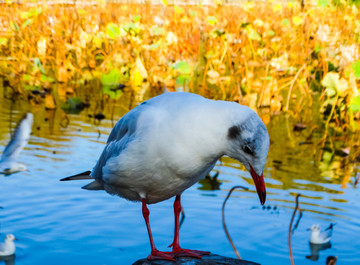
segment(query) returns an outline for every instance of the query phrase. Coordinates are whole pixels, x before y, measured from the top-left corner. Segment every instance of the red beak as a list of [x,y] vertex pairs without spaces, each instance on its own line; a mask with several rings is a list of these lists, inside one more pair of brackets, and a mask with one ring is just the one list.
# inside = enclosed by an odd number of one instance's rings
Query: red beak
[[264,204],[266,200],[266,190],[264,181],[262,173],[260,177],[257,173],[256,173],[251,165],[250,166],[250,172],[255,184],[256,188],[261,204],[261,205],[265,205]]

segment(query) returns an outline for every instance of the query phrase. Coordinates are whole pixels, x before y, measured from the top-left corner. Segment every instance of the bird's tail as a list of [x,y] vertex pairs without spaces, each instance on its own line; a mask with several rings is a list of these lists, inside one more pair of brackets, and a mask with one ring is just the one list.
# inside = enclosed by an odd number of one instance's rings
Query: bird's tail
[[325,231],[328,230],[334,229],[332,228],[334,227],[336,223],[332,223],[329,225],[330,226],[326,228]]
[[61,181],[78,180],[88,179],[92,179],[92,177],[90,175],[91,171],[87,171],[71,176],[61,179],[59,180]]
[[[92,177],[90,175],[91,171],[86,171],[75,175],[64,178],[59,181],[62,181],[77,180],[92,179]],[[104,188],[102,184],[96,180],[94,180],[94,181],[82,187],[83,189],[90,190],[104,190]]]

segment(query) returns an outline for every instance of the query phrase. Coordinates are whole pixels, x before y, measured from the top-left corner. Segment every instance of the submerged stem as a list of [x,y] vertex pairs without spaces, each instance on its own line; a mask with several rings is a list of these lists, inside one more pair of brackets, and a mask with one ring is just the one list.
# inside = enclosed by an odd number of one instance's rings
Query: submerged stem
[[241,186],[233,186],[235,187],[231,188],[227,196],[224,201],[222,208],[222,221],[224,230],[227,237],[235,253],[239,260],[241,257],[238,251],[231,238],[226,226],[225,220],[225,216],[224,212],[226,203],[231,194],[236,188],[240,188],[246,190],[248,190],[248,188]]
[[294,265],[294,261],[292,252],[291,243],[291,237],[292,225],[296,212],[299,207],[299,201],[298,201],[301,194],[297,194],[296,199],[296,205],[291,219],[289,228],[288,237],[289,252],[291,264]]

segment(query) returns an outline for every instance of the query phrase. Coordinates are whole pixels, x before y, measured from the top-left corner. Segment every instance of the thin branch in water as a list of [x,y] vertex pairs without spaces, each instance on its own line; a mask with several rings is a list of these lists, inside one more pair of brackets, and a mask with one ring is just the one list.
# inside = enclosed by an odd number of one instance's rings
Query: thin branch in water
[[291,264],[294,265],[294,261],[292,252],[291,243],[291,237],[292,225],[296,212],[299,207],[299,201],[298,201],[301,194],[297,194],[296,199],[296,205],[291,219],[289,228],[288,237],[289,252]]
[[179,227],[180,229],[185,219],[185,213],[183,209],[183,207],[181,207],[181,218],[179,223]]
[[231,194],[235,189],[240,188],[246,190],[248,190],[248,188],[241,186],[233,186],[235,187],[231,188],[227,196],[224,201],[222,208],[222,221],[224,230],[227,237],[235,253],[239,260],[241,257],[232,240],[226,226],[225,219],[225,215],[224,210],[225,212],[225,206],[227,201]]
[[293,228],[291,232],[292,232],[293,235],[294,232],[297,228],[299,224],[303,214],[302,215],[302,210],[299,208],[301,207],[298,208],[299,212],[299,216],[296,223]]

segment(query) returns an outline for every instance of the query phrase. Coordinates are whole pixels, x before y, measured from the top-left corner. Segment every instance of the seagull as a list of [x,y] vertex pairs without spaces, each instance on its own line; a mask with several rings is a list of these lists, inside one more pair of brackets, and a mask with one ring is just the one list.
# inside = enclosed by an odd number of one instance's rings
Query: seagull
[[9,256],[14,254],[15,252],[16,247],[14,241],[15,240],[17,240],[13,234],[7,234],[5,238],[5,239],[4,243],[0,243],[0,256]]
[[310,243],[315,244],[323,244],[328,243],[331,239],[333,228],[334,224],[331,223],[329,227],[328,227],[323,231],[321,231],[320,225],[316,224],[313,225],[308,229],[307,230],[311,231]]
[[17,158],[27,143],[30,137],[33,121],[33,117],[32,113],[27,113],[20,122],[15,131],[11,139],[11,140],[5,148],[2,155],[0,162],[0,174],[8,175],[22,171],[26,171],[27,169],[25,165],[17,162]]
[[[219,158],[226,155],[241,162],[250,173],[254,181],[261,204],[265,204],[266,194],[263,172],[270,141],[266,127],[258,115],[252,109],[234,102],[218,101],[206,99],[199,95],[183,92],[169,92],[143,102],[123,116],[112,129],[104,149],[92,171],[88,171],[60,180],[91,179],[95,180],[82,188],[89,190],[104,190],[110,194],[119,196],[129,200],[142,202],[142,211],[148,232],[151,248],[150,260],[160,259],[171,260],[179,256],[191,256],[199,258],[210,253],[205,251],[190,250],[181,248],[179,244],[179,216],[182,208],[180,200],[182,192],[205,177],[214,167]],[[172,252],[160,252],[155,246],[150,228],[148,204],[154,204],[174,197],[175,232],[172,244]]]

